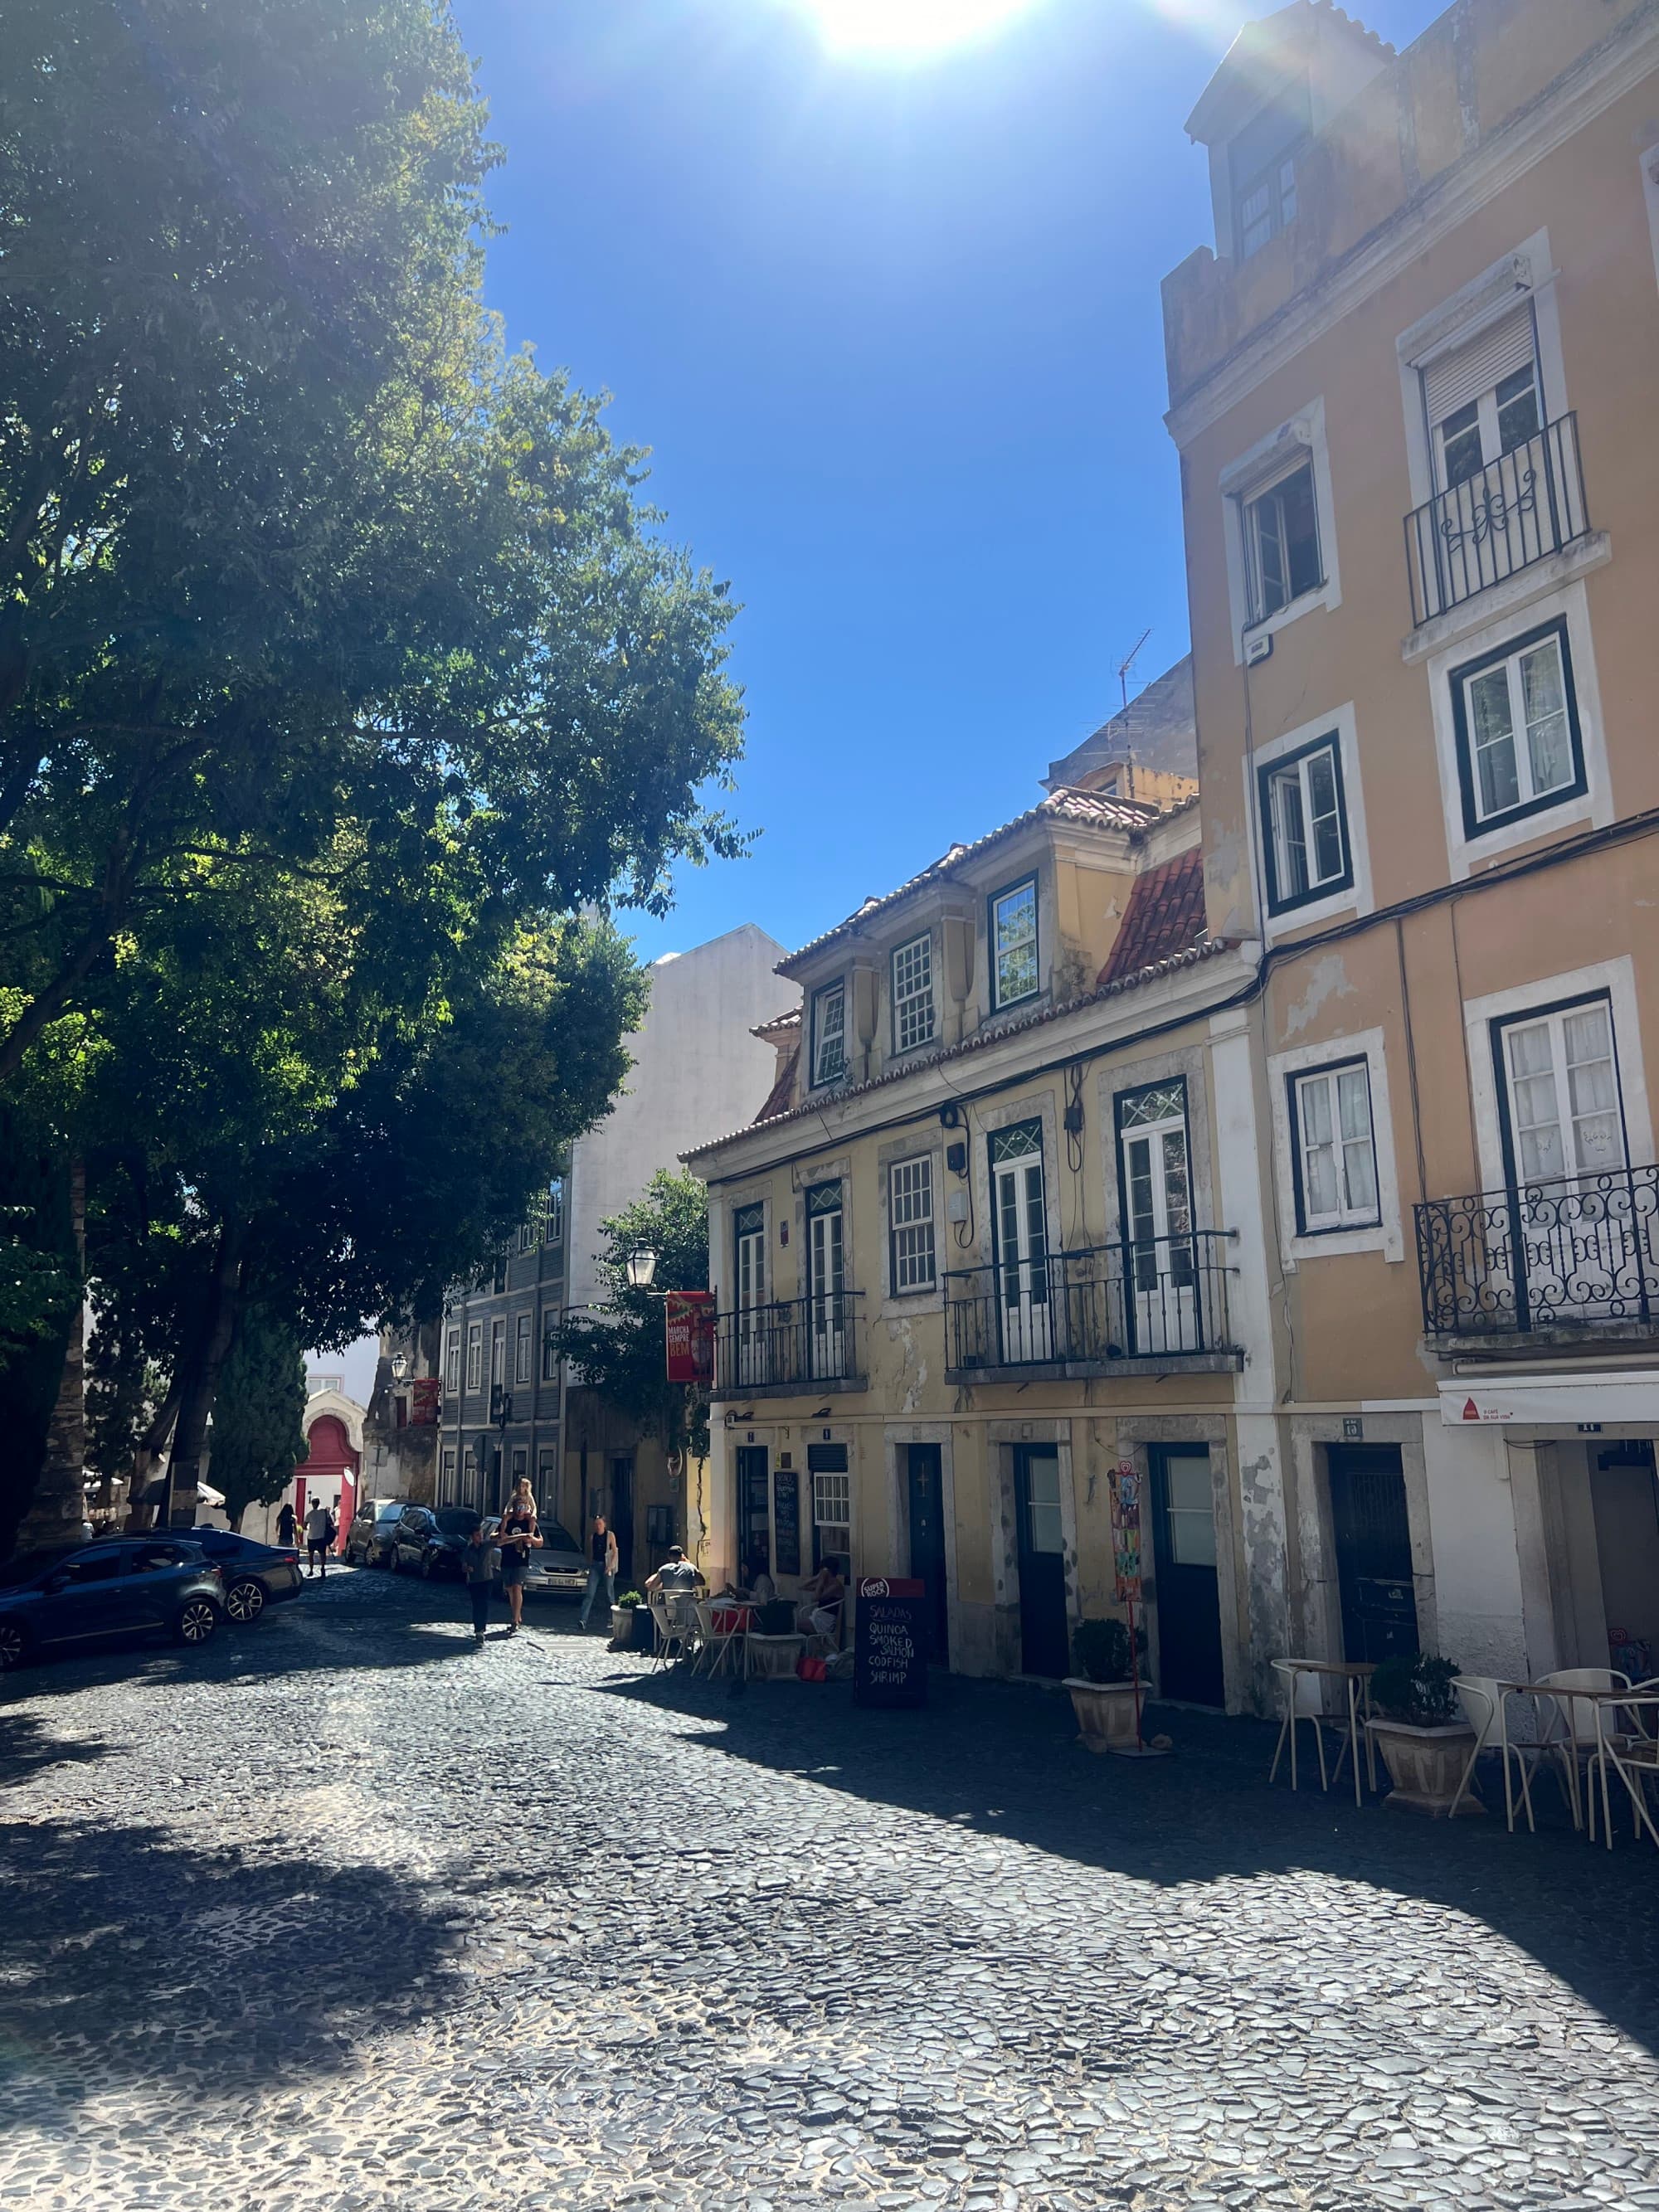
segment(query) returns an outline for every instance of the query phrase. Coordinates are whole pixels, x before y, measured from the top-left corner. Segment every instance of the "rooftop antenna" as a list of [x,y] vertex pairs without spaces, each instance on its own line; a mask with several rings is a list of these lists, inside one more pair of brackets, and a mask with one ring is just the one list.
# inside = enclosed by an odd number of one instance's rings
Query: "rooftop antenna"
[[1150,625],[1141,635],[1136,643],[1117,669],[1120,678],[1123,714],[1127,716],[1127,677],[1133,665],[1150,637],[1152,632]]

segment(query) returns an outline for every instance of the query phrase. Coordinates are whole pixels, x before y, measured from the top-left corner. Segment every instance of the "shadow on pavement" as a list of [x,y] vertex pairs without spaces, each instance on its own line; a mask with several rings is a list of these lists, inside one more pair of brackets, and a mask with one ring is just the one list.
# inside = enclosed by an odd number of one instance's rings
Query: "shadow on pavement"
[[295,2087],[295,2124],[314,2126],[318,2083],[328,2083],[370,2025],[378,2033],[434,2011],[451,1978],[445,1955],[459,1940],[458,1917],[406,1879],[389,1881],[382,1869],[185,1849],[163,1828],[55,1817],[11,1825],[6,1834],[6,1917],[0,2005],[0,2127],[37,2124],[122,2077],[167,2086],[175,2096]]
[[[1183,1709],[1157,1708],[1146,1733],[1166,1730],[1177,1746],[1174,1757],[1142,1763],[1093,1756],[1080,1745],[1068,1699],[1034,1686],[933,1674],[928,1708],[905,1711],[860,1710],[844,1685],[750,1684],[743,1689],[664,1672],[613,1677],[599,1686],[605,1693],[658,1705],[710,1725],[689,1741],[715,1752],[980,1834],[993,1835],[1086,1866],[1167,1886],[1307,1870],[1346,1879],[1474,1917],[1536,1960],[1628,2035],[1659,2053],[1659,1852],[1632,1840],[1627,1809],[1610,1854],[1559,1820],[1510,1836],[1499,1813],[1449,1825],[1370,1801],[1356,1808],[1351,1790],[1267,1786],[1277,1726]],[[1547,1783],[1540,1790],[1540,1811],[1554,1793]]]
[[15,1787],[49,1769],[67,1765],[88,1765],[107,1755],[107,1747],[101,1742],[59,1739],[50,1735],[42,1721],[30,1713],[0,1711],[0,1788]]

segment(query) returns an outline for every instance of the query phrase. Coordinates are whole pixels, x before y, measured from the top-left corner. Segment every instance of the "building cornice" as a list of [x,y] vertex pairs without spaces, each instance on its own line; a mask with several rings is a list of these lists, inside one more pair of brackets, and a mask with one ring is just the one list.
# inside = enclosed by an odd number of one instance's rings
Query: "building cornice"
[[1181,450],[1224,417],[1234,406],[1325,334],[1372,293],[1395,280],[1432,247],[1634,88],[1642,76],[1659,67],[1659,0],[1650,0],[1647,9],[1627,21],[1556,79],[1531,105],[1498,126],[1491,137],[1400,209],[1322,276],[1297,293],[1256,331],[1244,339],[1170,406],[1164,420]]
[[755,1175],[802,1154],[852,1142],[987,1092],[1005,1090],[1056,1065],[1133,1046],[1144,1036],[1206,1018],[1216,1007],[1257,981],[1261,948],[1253,940],[1240,944],[1212,940],[1171,959],[1134,987],[1115,986],[1011,1030],[975,1039],[918,1066],[854,1091],[817,1101],[684,1156],[709,1185]]

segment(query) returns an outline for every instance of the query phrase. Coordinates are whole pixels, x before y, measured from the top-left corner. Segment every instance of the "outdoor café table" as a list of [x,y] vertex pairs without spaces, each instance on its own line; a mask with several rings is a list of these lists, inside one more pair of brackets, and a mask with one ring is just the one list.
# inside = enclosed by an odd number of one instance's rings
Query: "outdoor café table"
[[[1572,1701],[1580,1700],[1592,1708],[1595,1720],[1595,1739],[1589,1763],[1601,1762],[1604,1819],[1607,1817],[1606,1712],[1630,1702],[1632,1693],[1629,1686],[1604,1689],[1577,1687],[1560,1682],[1503,1681],[1498,1686],[1503,1692],[1532,1698],[1536,1713],[1538,1699],[1550,1699],[1558,1717],[1566,1708],[1565,1729],[1547,1734],[1540,1724],[1535,1739],[1541,1751],[1563,1753],[1570,1808],[1575,1828],[1583,1830],[1587,1825],[1579,1790],[1578,1746],[1589,1741],[1577,1736],[1571,1714]],[[1593,1804],[1589,1831],[1594,1841]],[[1642,1818],[1647,1820],[1645,1806],[1638,1808]]]
[[[1296,1725],[1296,1676],[1302,1675],[1340,1680],[1344,1682],[1347,1711],[1346,1747],[1352,1763],[1356,1805],[1363,1803],[1358,1759],[1361,1715],[1370,1718],[1369,1684],[1376,1662],[1353,1662],[1305,1659],[1288,1659],[1276,1663],[1288,1674],[1291,1714],[1290,1727]],[[1375,1753],[1368,1734],[1365,1738],[1370,1787],[1376,1789]],[[1335,1773],[1340,1774],[1342,1755],[1340,1752]]]
[[733,1598],[718,1598],[707,1601],[712,1635],[699,1654],[699,1662],[706,1652],[709,1656],[708,1671],[711,1676],[727,1665],[748,1678],[748,1638],[757,1609],[756,1602]]

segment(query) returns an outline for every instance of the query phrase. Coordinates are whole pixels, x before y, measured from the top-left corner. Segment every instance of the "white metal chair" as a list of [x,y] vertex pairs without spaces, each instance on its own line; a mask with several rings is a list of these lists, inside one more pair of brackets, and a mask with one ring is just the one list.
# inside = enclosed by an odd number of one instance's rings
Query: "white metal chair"
[[1581,1667],[1557,1670],[1538,1677],[1539,1689],[1564,1694],[1540,1697],[1540,1752],[1559,1767],[1568,1794],[1574,1826],[1580,1829],[1585,1826],[1584,1802],[1580,1791],[1580,1770],[1594,1761],[1601,1736],[1596,1700],[1590,1696],[1571,1696],[1571,1692],[1605,1692],[1630,1688],[1628,1676],[1605,1668]]
[[1536,1832],[1529,1782],[1543,1755],[1540,1745],[1512,1742],[1508,1736],[1506,1692],[1498,1678],[1457,1676],[1453,1683],[1477,1740],[1465,1768],[1449,1817],[1455,1817],[1466,1793],[1469,1793],[1476,1763],[1484,1751],[1496,1747],[1503,1771],[1507,1825],[1511,1834],[1515,1827],[1515,1789],[1510,1761],[1520,1780],[1520,1793],[1530,1832]]
[[648,1601],[657,1633],[657,1645],[653,1670],[690,1656],[698,1626],[695,1600],[678,1592],[653,1594]]
[[[1291,1790],[1298,1788],[1297,1749],[1297,1723],[1306,1722],[1313,1725],[1322,1790],[1328,1792],[1332,1780],[1340,1777],[1342,1759],[1349,1749],[1346,1715],[1340,1722],[1326,1712],[1324,1676],[1303,1671],[1304,1662],[1295,1659],[1274,1659],[1270,1665],[1286,1684],[1285,1711],[1269,1778],[1270,1786],[1276,1778],[1281,1756],[1289,1741]],[[1328,1772],[1323,1734],[1327,1727],[1336,1728],[1344,1743],[1334,1773]]]
[[698,1637],[697,1647],[692,1663],[693,1674],[702,1669],[713,1677],[729,1666],[734,1673],[742,1669],[746,1650],[747,1609],[708,1600],[694,1601]]
[[[1657,1845],[1659,1835],[1646,1795],[1647,1784],[1659,1781],[1659,1692],[1652,1684],[1638,1685],[1629,1699],[1620,1698],[1616,1707],[1597,1703],[1598,1741],[1586,1770],[1590,1837],[1594,1841],[1596,1784],[1598,1775],[1607,1849],[1612,1850],[1613,1839],[1607,1771],[1610,1765],[1624,1784],[1632,1806],[1634,1836],[1639,1840],[1644,1826]],[[1628,1727],[1611,1728],[1607,1723],[1615,1717]]]

